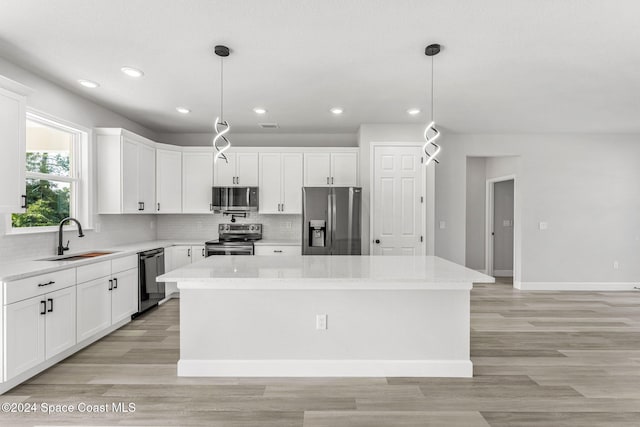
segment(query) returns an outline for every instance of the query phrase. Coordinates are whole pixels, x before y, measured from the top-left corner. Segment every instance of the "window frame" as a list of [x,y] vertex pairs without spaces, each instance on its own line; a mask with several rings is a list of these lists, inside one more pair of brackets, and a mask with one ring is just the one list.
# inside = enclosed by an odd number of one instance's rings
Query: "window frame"
[[[26,171],[26,162],[23,166],[25,170],[25,179],[42,179],[52,181],[70,183],[70,215],[77,218],[83,224],[83,228],[88,230],[93,228],[89,220],[91,216],[91,202],[89,198],[90,178],[89,169],[91,149],[90,151],[91,130],[87,128],[32,108],[27,107],[26,120],[38,123],[62,131],[73,134],[70,169],[70,176],[65,176]],[[6,222],[6,235],[12,235],[53,232],[58,231],[58,226],[12,227],[11,214],[7,214]],[[63,226],[64,230],[72,230],[77,228],[75,223]]]

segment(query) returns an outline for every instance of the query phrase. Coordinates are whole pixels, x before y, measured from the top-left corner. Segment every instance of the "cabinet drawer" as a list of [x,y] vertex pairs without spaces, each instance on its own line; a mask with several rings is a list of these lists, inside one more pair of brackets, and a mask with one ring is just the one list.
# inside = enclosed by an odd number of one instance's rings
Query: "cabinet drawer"
[[103,261],[88,265],[77,267],[77,284],[83,283],[103,277],[109,276],[111,273],[111,261]]
[[68,287],[76,284],[76,268],[68,269],[17,280],[4,283],[4,305],[9,304]]
[[280,246],[276,245],[271,246],[271,245],[266,246],[262,245],[257,245],[254,249],[255,255],[301,255],[301,247],[299,246],[284,245]]
[[111,260],[111,269],[112,273],[116,273],[139,267],[138,266],[138,255],[132,255],[128,256],[119,258]]

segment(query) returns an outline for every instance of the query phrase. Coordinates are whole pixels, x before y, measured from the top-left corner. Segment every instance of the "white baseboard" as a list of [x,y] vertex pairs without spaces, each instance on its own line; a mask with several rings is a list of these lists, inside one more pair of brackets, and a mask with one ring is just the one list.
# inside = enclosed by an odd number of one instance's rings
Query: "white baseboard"
[[640,287],[640,283],[636,282],[517,282],[513,284],[516,289],[525,290],[558,291],[624,291],[637,290],[633,287]]
[[187,377],[463,377],[470,378],[473,374],[473,366],[471,360],[185,360],[181,359],[178,363],[178,376]]
[[513,270],[494,270],[493,272],[493,276],[496,277],[512,277],[513,275]]

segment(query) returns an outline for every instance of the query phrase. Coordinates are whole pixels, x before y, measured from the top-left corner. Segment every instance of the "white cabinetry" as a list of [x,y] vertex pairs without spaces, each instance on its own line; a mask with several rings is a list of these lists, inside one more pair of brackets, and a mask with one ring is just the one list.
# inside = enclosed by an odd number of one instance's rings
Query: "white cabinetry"
[[88,281],[77,285],[77,336],[79,342],[92,337],[111,326],[116,324],[126,319],[137,311],[138,299],[138,279],[137,256],[133,255],[129,257],[116,259],[78,268],[78,277]]
[[271,255],[275,256],[282,255],[301,255],[301,245],[256,245],[254,249],[255,255]]
[[156,211],[155,198],[156,176],[155,143],[123,129],[99,128],[95,130],[97,135],[98,181],[98,211],[102,214],[127,213],[152,213]]
[[304,186],[356,186],[358,181],[358,151],[325,152],[308,152],[304,154]]
[[212,209],[213,164],[213,154],[211,150],[189,151],[185,150],[182,154],[182,213],[209,213]]
[[[5,380],[9,380],[66,350],[76,344],[75,318],[76,302],[76,295],[75,280],[57,286],[67,286],[44,294],[47,284],[34,292],[42,294],[8,304],[4,308],[4,334]],[[26,286],[25,280],[14,283],[5,283],[5,296],[10,287],[18,283]]]
[[182,213],[182,153],[174,149],[164,149],[158,148],[156,151],[156,213]]
[[216,186],[240,186],[245,187],[254,186],[258,186],[258,152],[243,152],[245,151],[231,152],[225,152],[228,162],[221,158],[219,158],[214,166],[215,176],[214,182]]
[[0,213],[15,213],[24,212],[25,197],[25,155],[26,149],[25,145],[26,119],[26,97],[31,91],[27,87],[0,76],[0,153],[3,153],[0,157]]
[[303,155],[299,153],[260,153],[259,162],[260,213],[267,214],[300,214],[302,210],[302,193],[303,175],[302,171],[303,163]]
[[[165,249],[166,272],[168,272],[201,260],[206,257],[206,250],[204,245],[196,245],[192,246],[186,245],[177,245]],[[177,284],[173,282],[165,282],[165,293],[168,296],[178,291]]]

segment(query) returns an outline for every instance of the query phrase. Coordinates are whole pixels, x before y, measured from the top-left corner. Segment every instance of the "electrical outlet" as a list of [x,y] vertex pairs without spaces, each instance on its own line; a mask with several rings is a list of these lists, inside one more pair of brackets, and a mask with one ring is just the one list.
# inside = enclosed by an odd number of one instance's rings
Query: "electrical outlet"
[[101,224],[100,222],[96,222],[95,225],[94,230],[96,233],[100,233],[101,231]]
[[327,317],[329,317],[325,314],[318,314],[316,317],[316,329],[319,330],[324,330],[328,329],[327,324]]
[[285,227],[285,228],[290,229],[292,228],[292,222],[289,221],[284,223]]
[[446,227],[446,222],[444,221],[439,221],[439,228],[441,229],[445,229]]
[[539,222],[539,230],[546,230],[548,227],[548,223],[546,222]]
[[615,270],[619,269],[619,263],[617,260],[613,262],[613,269],[617,269]]

